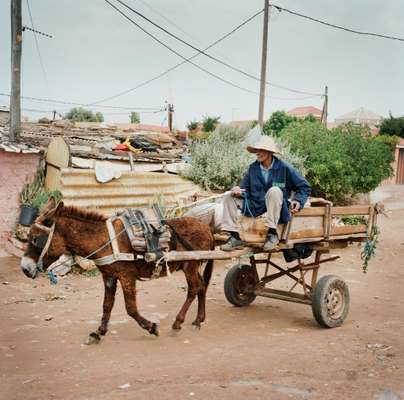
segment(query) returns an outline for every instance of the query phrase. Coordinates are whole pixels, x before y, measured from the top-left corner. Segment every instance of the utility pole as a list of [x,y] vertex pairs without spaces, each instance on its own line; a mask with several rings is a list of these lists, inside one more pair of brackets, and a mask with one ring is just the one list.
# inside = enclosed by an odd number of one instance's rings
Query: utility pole
[[323,107],[321,118],[321,122],[327,127],[328,109],[328,86],[325,86],[324,98],[324,102]]
[[261,66],[260,89],[259,111],[258,118],[258,122],[261,128],[263,127],[264,112],[265,96],[266,78],[267,60],[267,48],[268,36],[269,14],[269,0],[265,0],[264,7],[264,19],[263,36],[262,53]]
[[174,109],[174,105],[172,104],[168,104],[168,123],[169,131],[172,132],[173,117]]
[[11,0],[11,80],[10,112],[10,130],[9,137],[12,142],[18,140],[21,129],[21,90],[20,86],[21,74],[21,63],[22,41],[22,27],[21,0]]

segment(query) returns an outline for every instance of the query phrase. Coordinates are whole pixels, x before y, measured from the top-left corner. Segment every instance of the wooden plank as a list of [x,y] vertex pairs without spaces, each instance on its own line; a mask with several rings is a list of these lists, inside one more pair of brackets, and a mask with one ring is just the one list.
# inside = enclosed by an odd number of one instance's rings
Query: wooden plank
[[[251,253],[255,253],[253,249],[249,247],[245,247],[245,248],[228,252],[220,250],[194,251],[171,251],[163,253],[165,261],[169,262],[201,260],[227,260],[247,255]],[[150,262],[157,261],[154,253],[145,253],[145,261]]]
[[365,205],[361,206],[353,206],[333,207],[331,209],[331,213],[333,216],[354,215],[369,215],[370,211],[370,209],[374,206],[370,205]]
[[293,216],[296,218],[311,216],[321,216],[325,215],[325,207],[309,207],[305,208]]
[[47,167],[45,183],[45,187],[49,190],[55,190],[60,189],[61,181],[61,169],[69,166],[70,156],[70,150],[68,145],[62,137],[57,137],[52,139],[48,147],[46,157]]
[[334,227],[331,228],[330,235],[333,236],[344,235],[360,233],[365,233],[367,229],[366,225],[362,224],[360,225],[349,225]]

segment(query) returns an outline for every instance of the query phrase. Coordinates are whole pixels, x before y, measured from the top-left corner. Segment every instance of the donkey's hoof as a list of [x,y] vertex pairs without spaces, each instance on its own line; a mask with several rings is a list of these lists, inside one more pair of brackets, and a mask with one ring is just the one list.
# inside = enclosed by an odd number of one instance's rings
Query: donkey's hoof
[[172,326],[172,329],[175,330],[181,330],[181,322],[177,321],[175,321]]
[[99,343],[101,339],[98,333],[94,332],[91,332],[85,342],[86,345],[90,345],[97,344]]
[[196,319],[193,323],[192,321],[192,324],[196,330],[200,330],[201,328],[201,322],[197,320]]
[[152,325],[150,329],[149,328],[149,333],[156,336],[159,336],[158,325],[156,323],[152,323]]

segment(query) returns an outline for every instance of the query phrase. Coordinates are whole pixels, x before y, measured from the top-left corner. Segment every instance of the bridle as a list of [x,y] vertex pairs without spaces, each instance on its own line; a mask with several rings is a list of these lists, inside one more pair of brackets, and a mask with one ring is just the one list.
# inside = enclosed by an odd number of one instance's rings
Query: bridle
[[47,232],[40,235],[31,242],[36,247],[42,250],[36,265],[41,272],[43,271],[43,259],[47,253],[49,249],[54,234],[55,228],[55,221],[50,228],[46,226],[35,221],[34,226],[42,231]]

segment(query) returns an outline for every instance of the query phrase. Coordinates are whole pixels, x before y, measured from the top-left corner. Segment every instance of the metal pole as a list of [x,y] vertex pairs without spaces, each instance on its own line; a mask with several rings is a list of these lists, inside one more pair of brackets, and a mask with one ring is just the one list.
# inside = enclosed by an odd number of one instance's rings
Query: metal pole
[[261,127],[263,127],[264,111],[265,97],[266,77],[267,61],[267,49],[268,35],[269,13],[269,0],[265,0],[264,9],[264,21],[263,36],[262,55],[261,66],[260,89],[259,112],[258,118],[258,122]]
[[11,85],[10,108],[10,131],[9,136],[11,141],[15,141],[18,140],[21,129],[21,90],[20,86],[21,80],[21,63],[22,41],[22,27],[21,4],[21,0],[11,0],[11,4],[10,8],[11,12]]

